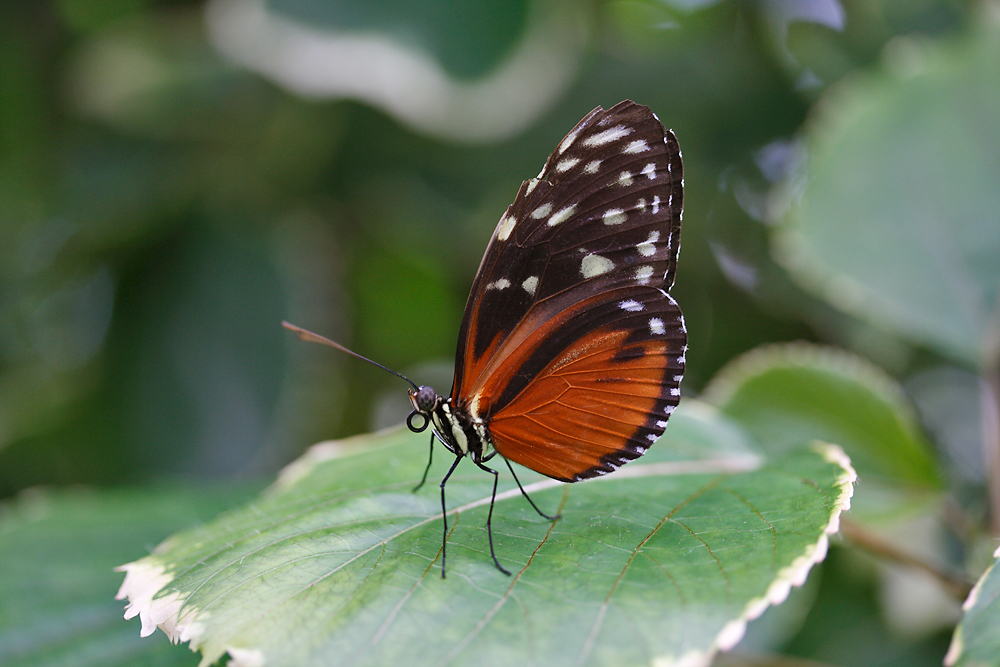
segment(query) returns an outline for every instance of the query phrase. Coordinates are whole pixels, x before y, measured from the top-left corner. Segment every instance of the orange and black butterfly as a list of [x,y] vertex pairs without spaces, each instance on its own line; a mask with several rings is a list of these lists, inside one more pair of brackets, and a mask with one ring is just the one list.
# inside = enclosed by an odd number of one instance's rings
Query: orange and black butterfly
[[[435,436],[456,458],[440,485],[446,536],[445,484],[463,457],[494,476],[494,498],[498,472],[485,464],[499,454],[513,473],[510,460],[557,480],[574,482],[606,474],[643,454],[662,433],[679,398],[688,340],[681,310],[668,291],[673,284],[680,243],[683,188],[682,155],[676,138],[647,107],[625,100],[606,111],[598,106],[561,141],[537,177],[523,182],[513,203],[499,220],[472,285],[459,333],[453,389],[447,398],[409,380],[412,411],[406,422],[415,433],[432,426],[431,453]],[[356,355],[338,344],[285,323],[305,340],[322,342]],[[492,547],[492,501],[486,523],[495,567],[504,572]]]

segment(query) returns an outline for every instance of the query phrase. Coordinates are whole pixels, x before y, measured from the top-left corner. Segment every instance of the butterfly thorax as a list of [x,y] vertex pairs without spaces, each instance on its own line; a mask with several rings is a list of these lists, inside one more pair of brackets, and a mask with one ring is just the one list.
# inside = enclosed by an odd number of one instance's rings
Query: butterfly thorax
[[416,392],[409,391],[411,402],[417,411],[430,421],[437,437],[448,449],[458,456],[471,456],[475,461],[482,462],[490,459],[495,453],[487,426],[481,419],[475,419],[462,407],[453,405],[452,399],[439,396],[432,388],[425,385],[418,388]]

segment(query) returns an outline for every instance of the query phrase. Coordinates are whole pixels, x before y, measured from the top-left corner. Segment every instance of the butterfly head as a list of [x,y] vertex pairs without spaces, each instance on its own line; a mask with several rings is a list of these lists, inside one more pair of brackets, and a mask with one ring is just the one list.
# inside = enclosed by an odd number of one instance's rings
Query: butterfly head
[[425,385],[421,385],[416,390],[410,389],[408,393],[414,409],[426,416],[429,416],[437,406],[441,399],[433,388]]
[[[412,405],[414,409],[407,418],[406,422],[411,431],[420,433],[425,430],[431,421],[432,415],[439,407],[443,399],[436,392],[432,387],[422,385],[418,387],[409,389],[408,394]],[[417,414],[424,418],[422,423],[414,422],[414,418]]]

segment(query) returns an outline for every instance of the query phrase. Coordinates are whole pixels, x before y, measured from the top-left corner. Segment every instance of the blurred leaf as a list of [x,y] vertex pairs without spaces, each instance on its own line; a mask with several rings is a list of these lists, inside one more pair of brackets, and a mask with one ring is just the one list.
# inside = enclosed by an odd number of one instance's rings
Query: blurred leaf
[[[966,613],[956,629],[945,662],[948,667],[984,667],[1000,665],[1000,569],[995,561],[978,581],[963,606]],[[993,556],[1000,559],[1000,548]]]
[[807,131],[808,162],[801,197],[788,215],[780,247],[787,265],[807,284],[837,306],[885,325],[901,336],[975,367],[981,360],[987,340],[998,325],[998,295],[1000,291],[1000,187],[1000,57],[1000,32],[993,26],[948,49],[899,39],[886,50],[887,64],[892,73],[850,80],[827,96]]
[[70,27],[83,32],[97,30],[131,15],[147,9],[150,0],[107,0],[97,3],[86,0],[59,0],[55,4],[61,19]]
[[[794,639],[783,647],[783,655],[809,657],[799,662],[790,657],[788,665],[862,667],[939,667],[947,648],[948,633],[939,633],[918,637],[905,635],[892,627],[880,602],[881,577],[879,564],[869,555],[855,548],[833,548],[820,569],[809,577],[819,583],[817,598],[801,630]],[[775,667],[786,664],[779,659],[771,664]],[[866,484],[859,476],[858,489]]]
[[[399,356],[401,352],[409,356],[419,352],[422,356],[451,357],[454,353],[456,334],[461,315],[461,304],[457,303],[440,272],[419,257],[402,255],[394,252],[367,252],[354,261],[353,281],[358,295],[358,318],[361,338],[369,355],[392,367],[397,367],[410,360]],[[399,341],[402,337],[406,342],[405,350],[400,350]]]
[[[227,652],[241,664],[523,664],[629,664],[704,660],[741,639],[747,621],[784,597],[826,553],[827,533],[834,532],[852,491],[853,474],[838,447],[817,444],[751,471],[740,435],[712,410],[687,401],[695,409],[678,411],[666,438],[640,461],[600,481],[566,485],[525,472],[524,480],[539,506],[562,513],[555,523],[536,516],[509,478],[504,477],[493,517],[498,558],[516,574],[504,577],[491,563],[484,525],[492,486],[488,476],[465,465],[449,482],[448,579],[440,579],[441,522],[437,489],[431,484],[415,495],[410,489],[420,476],[425,438],[396,430],[317,447],[289,469],[268,493],[244,509],[228,513],[209,526],[171,537],[152,555],[127,566],[126,591],[148,634],[158,625],[202,652],[207,665]],[[729,452],[721,458],[672,462],[674,440],[682,450],[705,438],[716,440],[707,455]]]
[[592,21],[590,5],[566,0],[519,0],[510,4],[484,1],[426,0],[417,3],[385,0],[375,3],[315,2],[308,0],[275,0],[269,3],[234,0],[214,0],[206,6],[208,38],[223,56],[295,93],[312,98],[355,99],[374,106],[420,132],[447,139],[479,143],[508,139],[529,127],[569,88],[580,68]]
[[815,439],[838,443],[848,454],[865,483],[854,502],[855,514],[865,518],[884,517],[936,496],[940,483],[933,458],[915,417],[897,384],[879,369],[848,353],[804,344],[764,346],[737,359],[719,373],[702,396],[745,429],[770,456],[781,456],[802,443]]
[[191,655],[171,647],[167,641],[141,642],[121,620],[121,605],[111,598],[121,577],[112,569],[123,561],[141,554],[176,529],[209,518],[248,495],[247,490],[219,486],[211,489],[121,491],[33,491],[0,507],[0,663],[6,667],[79,666],[108,667],[119,665],[173,666],[195,664]]
[[470,78],[480,76],[496,66],[511,49],[524,30],[532,0],[518,0],[499,3],[488,0],[378,0],[358,3],[351,0],[268,0],[267,4],[280,13],[312,26],[320,26],[346,32],[360,33],[383,32],[404,43],[414,43],[436,57],[447,71]]

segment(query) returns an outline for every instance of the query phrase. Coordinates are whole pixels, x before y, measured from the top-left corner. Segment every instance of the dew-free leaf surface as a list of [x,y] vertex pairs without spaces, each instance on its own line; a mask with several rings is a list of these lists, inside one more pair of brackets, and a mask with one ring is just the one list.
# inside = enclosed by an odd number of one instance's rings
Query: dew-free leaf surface
[[137,664],[150,667],[174,667],[197,664],[197,657],[170,645],[163,636],[142,642],[121,620],[121,605],[109,596],[121,580],[113,568],[124,560],[145,555],[168,535],[195,522],[207,520],[251,495],[251,489],[150,488],[97,491],[93,489],[36,490],[0,504],[0,666],[9,667],[129,667]]
[[[995,560],[993,564],[979,579],[963,606],[965,613],[955,631],[945,662],[948,667],[990,667],[1000,665],[1000,567],[996,567],[1000,560]],[[1000,559],[1000,548],[994,555],[994,559]]]
[[901,39],[888,50],[886,72],[848,79],[827,93],[807,127],[807,171],[779,238],[786,263],[803,282],[836,305],[886,327],[905,339],[927,346],[971,367],[978,365],[996,333],[1000,294],[1000,159],[1000,32],[993,21],[983,20],[975,31],[946,47]]
[[881,370],[857,356],[840,350],[801,343],[764,346],[745,354],[721,369],[701,397],[745,429],[767,457],[779,456],[812,439],[836,443],[844,449],[864,482],[853,502],[853,516],[863,519],[886,518],[904,511],[923,507],[939,498],[941,483],[934,460],[915,414],[898,384]]
[[[666,435],[641,459],[604,478],[568,486],[524,471],[521,478],[539,507],[562,514],[554,523],[534,514],[508,476],[502,478],[493,519],[497,556],[513,577],[498,572],[490,559],[485,524],[492,478],[463,461],[447,487],[449,526],[446,579],[441,578],[441,519],[437,483],[411,493],[421,473],[427,441],[399,430],[319,446],[287,470],[272,489],[248,506],[223,515],[209,525],[171,537],[150,556],[129,564],[123,590],[148,634],[157,626],[202,652],[205,665],[228,653],[237,665],[532,664],[562,665],[641,664],[682,659],[704,665],[718,648],[729,648],[742,637],[746,622],[785,597],[823,555],[852,492],[853,472],[838,447],[815,443],[768,462],[753,455],[742,432],[709,407],[688,399],[672,420]],[[440,478],[447,464],[439,452],[430,479]]]

